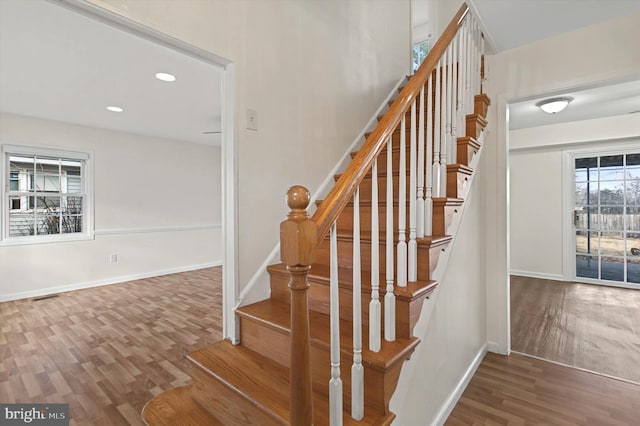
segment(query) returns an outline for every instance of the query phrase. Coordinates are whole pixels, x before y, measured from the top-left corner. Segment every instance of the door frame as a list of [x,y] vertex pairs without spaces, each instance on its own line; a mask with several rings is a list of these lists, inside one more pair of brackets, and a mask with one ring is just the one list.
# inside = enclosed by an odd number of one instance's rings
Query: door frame
[[593,156],[599,156],[640,153],[638,138],[625,138],[621,139],[605,140],[581,145],[563,150],[562,167],[562,211],[563,217],[562,221],[563,237],[563,280],[568,281],[579,282],[606,286],[636,289],[640,288],[640,284],[635,284],[582,277],[577,277],[575,259],[576,252],[575,231],[573,220],[575,201],[575,159]]
[[234,310],[238,299],[237,284],[238,275],[237,222],[237,161],[235,137],[235,89],[236,67],[232,61],[214,53],[195,46],[84,0],[46,0],[60,6],[65,7],[88,17],[183,54],[191,56],[221,69],[223,73],[221,108],[222,114],[221,138],[222,174],[222,214],[223,272],[222,280],[223,304],[223,338],[228,339],[236,345],[239,341],[238,326]]

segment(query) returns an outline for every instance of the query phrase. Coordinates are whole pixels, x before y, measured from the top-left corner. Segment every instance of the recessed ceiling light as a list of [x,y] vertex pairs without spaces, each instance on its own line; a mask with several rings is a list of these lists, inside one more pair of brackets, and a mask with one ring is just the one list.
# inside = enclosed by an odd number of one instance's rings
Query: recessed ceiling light
[[573,102],[573,98],[569,97],[559,97],[555,98],[552,98],[541,101],[535,104],[543,111],[550,114],[554,114],[559,112],[565,109],[572,100]]
[[156,73],[155,77],[160,80],[166,82],[172,82],[176,80],[176,77],[173,75],[168,73],[164,73],[160,72],[161,73]]
[[106,109],[112,112],[123,112],[124,110],[123,108],[116,106],[107,106]]

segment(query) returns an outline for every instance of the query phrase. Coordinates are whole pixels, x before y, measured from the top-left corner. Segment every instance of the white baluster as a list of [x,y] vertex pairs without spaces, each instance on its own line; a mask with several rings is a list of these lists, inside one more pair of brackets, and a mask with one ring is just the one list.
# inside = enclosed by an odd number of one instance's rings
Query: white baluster
[[374,352],[379,352],[381,344],[381,306],[379,298],[379,231],[378,208],[378,183],[377,160],[373,162],[372,171],[371,222],[371,296],[369,311],[369,349]]
[[417,281],[417,253],[416,230],[416,201],[417,189],[416,174],[417,168],[416,163],[417,159],[416,151],[417,147],[416,122],[416,100],[414,99],[411,108],[411,127],[410,138],[409,191],[409,240],[407,248],[408,261],[407,264],[407,282],[413,282]]
[[450,130],[450,71],[450,46],[446,51],[444,56],[445,60],[443,72],[442,93],[442,97],[443,97],[441,106],[442,110],[441,117],[440,171],[440,180],[439,197],[446,197],[447,169],[447,148],[449,140]]
[[435,103],[434,107],[435,109],[433,143],[433,158],[432,171],[433,177],[431,183],[433,193],[433,197],[440,197],[440,147],[441,143],[440,143],[442,134],[441,131],[441,82],[442,74],[441,70],[442,66],[442,59],[440,59],[436,71],[435,94]]
[[424,207],[425,163],[425,90],[423,85],[420,94],[418,130],[418,155],[417,178],[417,190],[416,205],[417,224],[416,228],[417,238],[423,238],[425,234],[424,231],[424,223],[425,219],[424,214]]
[[426,155],[425,187],[426,186],[424,205],[424,236],[432,236],[432,214],[433,210],[432,193],[432,187],[433,161],[433,80],[432,75],[430,75],[427,82],[427,122]]
[[451,83],[452,87],[451,98],[451,124],[450,143],[448,151],[449,153],[449,164],[456,164],[457,150],[457,125],[459,117],[458,114],[458,61],[459,39],[459,34],[456,34],[452,42],[452,81]]
[[[466,93],[465,89],[466,85],[466,51],[467,47],[466,30],[466,20],[460,29],[460,44],[459,63],[460,74],[458,82],[459,90],[458,94],[459,104],[458,108],[459,112],[458,130],[458,134],[462,136],[466,136],[466,122],[465,118],[466,110]],[[457,153],[457,140],[456,142],[456,155]]]
[[[465,100],[466,106],[465,115],[472,114],[472,110],[471,110],[473,102],[472,95],[472,85],[471,81],[472,77],[473,61],[473,54],[472,31],[472,22],[471,18],[468,18],[465,23],[466,31],[466,42],[467,40],[466,53],[465,90],[466,102]],[[466,116],[465,121],[466,123]]]
[[476,19],[476,32],[475,30],[476,38],[476,68],[474,72],[474,76],[475,78],[476,84],[475,88],[473,92],[473,96],[477,95],[480,91],[480,26]]
[[406,287],[407,281],[407,255],[406,232],[406,136],[406,120],[404,114],[401,121],[400,146],[399,181],[398,210],[398,233],[397,256],[397,285],[400,287]]
[[360,244],[360,219],[359,196],[359,186],[354,193],[353,240],[353,283],[352,287],[353,291],[353,363],[351,371],[352,391],[351,414],[354,419],[361,420],[364,415],[364,369],[362,363],[362,331],[361,288],[361,267]]
[[330,315],[331,337],[331,378],[329,382],[330,416],[330,424],[340,426],[342,425],[343,400],[342,395],[342,381],[340,377],[340,341],[339,318],[339,295],[338,272],[338,253],[337,246],[336,223],[331,226],[330,233]]
[[386,292],[384,300],[385,304],[385,320],[384,324],[385,340],[390,341],[395,341],[395,306],[396,302],[394,292],[394,251],[393,202],[393,187],[392,138],[390,137],[387,142],[387,148],[386,211]]
[[479,93],[483,93],[483,88],[484,80],[482,74],[482,66],[484,65],[485,78],[486,77],[487,70],[487,66],[485,62],[483,65],[483,60],[485,52],[485,42],[483,33],[481,27],[480,29],[480,54],[481,62],[480,67],[481,65],[480,84],[480,89]]
[[475,19],[472,19],[470,25],[471,54],[471,59],[469,80],[470,80],[469,98],[470,102],[469,109],[470,107],[470,114],[473,114],[472,106],[474,101],[475,88],[476,84],[476,70],[477,54],[475,32]]

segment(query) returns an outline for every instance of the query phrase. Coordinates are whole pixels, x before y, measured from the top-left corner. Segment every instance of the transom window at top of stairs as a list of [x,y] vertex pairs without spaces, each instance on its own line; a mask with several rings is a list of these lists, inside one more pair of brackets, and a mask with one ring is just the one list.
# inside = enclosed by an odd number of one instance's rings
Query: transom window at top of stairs
[[2,147],[5,183],[3,187],[3,219],[2,240],[3,244],[24,244],[89,238],[89,219],[92,215],[88,182],[90,159],[89,153],[71,152],[58,150],[31,148],[6,145]]

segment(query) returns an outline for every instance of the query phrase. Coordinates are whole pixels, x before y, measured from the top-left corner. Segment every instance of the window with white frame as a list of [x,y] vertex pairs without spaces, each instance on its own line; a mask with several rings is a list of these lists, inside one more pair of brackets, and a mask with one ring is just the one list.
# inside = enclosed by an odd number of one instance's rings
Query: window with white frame
[[2,239],[4,243],[29,243],[86,238],[91,235],[90,228],[91,209],[89,185],[90,154],[59,150],[3,145],[2,150],[4,163],[3,220]]

